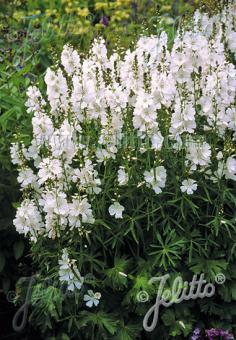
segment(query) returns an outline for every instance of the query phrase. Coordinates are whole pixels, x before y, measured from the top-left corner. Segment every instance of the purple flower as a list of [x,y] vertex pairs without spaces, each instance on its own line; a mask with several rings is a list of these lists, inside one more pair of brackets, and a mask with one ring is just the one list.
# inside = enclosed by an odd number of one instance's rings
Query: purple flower
[[227,331],[220,329],[213,329],[213,328],[209,330],[206,330],[206,334],[209,338],[209,340],[214,340],[215,337],[219,337],[219,336],[223,338],[221,339],[229,340],[233,340],[235,339],[234,336]]
[[200,335],[201,331],[200,328],[196,328],[193,332],[191,339],[192,340],[198,340],[199,339],[201,334]]
[[105,16],[103,16],[101,20],[101,22],[104,26],[108,26],[109,22],[107,17]]
[[223,337],[223,339],[228,340],[234,340],[234,336],[227,331],[221,330],[219,330],[219,336]]

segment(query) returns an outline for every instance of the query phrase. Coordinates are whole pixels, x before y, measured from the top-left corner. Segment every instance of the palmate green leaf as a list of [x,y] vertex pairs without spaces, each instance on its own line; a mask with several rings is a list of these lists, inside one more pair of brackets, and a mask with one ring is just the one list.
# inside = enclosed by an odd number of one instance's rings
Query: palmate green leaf
[[141,323],[137,324],[127,323],[129,324],[124,324],[124,322],[123,321],[120,325],[119,323],[119,329],[117,333],[113,339],[116,340],[132,340],[137,338],[140,331],[141,331],[142,327]]
[[44,285],[39,283],[34,286],[31,298],[31,301],[32,305],[37,306],[37,309],[40,310],[56,320],[58,320],[60,316],[62,313],[62,308],[63,298],[61,289],[58,288],[53,286],[49,286],[45,288]]
[[132,303],[133,305],[134,303],[136,304],[139,302],[137,297],[140,292],[145,291],[151,296],[155,296],[156,294],[156,290],[154,286],[149,283],[151,277],[147,272],[149,268],[145,268],[147,269],[146,273],[144,272],[137,274],[133,280],[133,285],[132,287],[125,296],[123,303],[124,305]]
[[193,328],[192,317],[188,315],[184,309],[182,311],[182,315],[179,315],[178,310],[172,309],[168,309],[163,312],[163,313],[161,317],[162,321],[164,322],[165,326],[170,327],[170,334],[174,337],[183,334],[181,335],[185,336],[189,335]]
[[226,282],[225,284],[218,287],[218,291],[221,296],[224,300],[226,302],[231,302],[232,300],[236,301],[236,283],[231,281],[230,282]]
[[193,328],[193,324],[185,321],[179,320],[181,321],[176,321],[174,325],[171,325],[170,330],[170,335],[174,337],[181,334],[185,337],[189,335],[191,332]]
[[153,244],[150,246],[156,250],[153,251],[148,254],[155,257],[153,261],[154,266],[158,265],[166,270],[168,266],[175,267],[176,263],[176,260],[180,259],[183,248],[185,244],[185,240],[180,238],[176,236],[175,230],[173,230],[166,236],[165,240],[159,233],[156,234],[157,240],[157,245]]
[[130,260],[123,258],[115,258],[114,263],[114,267],[106,270],[105,273],[107,276],[104,282],[105,284],[106,285],[111,286],[115,289],[121,289],[127,287],[128,282],[127,277],[126,277],[120,273],[122,273],[126,274],[130,265]]
[[114,335],[117,330],[118,322],[118,321],[114,315],[106,313],[102,311],[97,312],[93,313],[88,311],[81,311],[83,312],[79,313],[78,322],[79,327],[83,328],[84,327],[90,327],[90,329],[95,327],[96,326],[97,326],[100,332],[105,332],[105,334],[110,333],[108,334]]
[[[200,306],[200,310],[205,313],[205,314],[209,316],[214,315],[222,315],[222,311],[224,311],[223,304],[221,303],[217,303],[211,299],[203,299],[201,302]],[[227,314],[230,315],[229,309],[227,307]],[[228,307],[228,302],[227,305]]]
[[190,269],[195,273],[198,274],[205,273],[207,278],[212,281],[215,281],[215,278],[217,274],[225,272],[228,266],[228,264],[225,260],[221,259],[212,260],[198,257],[199,258],[194,259],[190,265]]

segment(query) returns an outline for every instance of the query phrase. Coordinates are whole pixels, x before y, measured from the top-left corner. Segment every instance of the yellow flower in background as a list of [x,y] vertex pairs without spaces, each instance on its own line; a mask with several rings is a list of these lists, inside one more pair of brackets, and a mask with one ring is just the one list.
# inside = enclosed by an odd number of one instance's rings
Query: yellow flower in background
[[173,20],[175,16],[181,15],[195,8],[197,3],[212,3],[217,0],[193,0],[189,1],[181,0],[176,1],[172,0],[82,0],[56,0],[53,7],[51,0],[36,0],[31,3],[23,6],[23,1],[18,7],[16,6],[13,17],[12,17],[19,27],[25,24],[29,25],[29,19],[34,27],[43,25],[47,31],[48,27],[51,35],[52,31],[55,39],[62,42],[61,36],[70,39],[70,35],[77,35],[81,36],[84,44],[88,44],[93,37],[101,34],[113,44],[119,37],[121,41],[120,45],[128,47],[134,33],[140,32],[142,23],[145,23],[145,27],[151,29],[155,35],[156,30],[155,26],[159,20],[158,17],[162,17],[160,25],[169,26],[173,25]]
[[129,14],[126,10],[126,12],[118,10],[116,11],[115,11],[111,19],[111,21],[120,21],[128,19],[130,15]]
[[130,6],[132,2],[131,0],[117,0],[116,2],[117,6]]
[[82,8],[84,9],[80,8],[77,8],[76,11],[77,15],[84,17],[88,16],[89,14],[90,13],[88,8]]
[[109,8],[109,6],[111,6],[114,4],[110,3],[108,6],[108,2],[96,2],[95,5],[95,9],[96,11],[105,10]]
[[66,29],[68,34],[79,35],[87,34],[91,29],[91,25],[90,21],[86,20],[77,20],[77,21],[72,23],[68,25]]

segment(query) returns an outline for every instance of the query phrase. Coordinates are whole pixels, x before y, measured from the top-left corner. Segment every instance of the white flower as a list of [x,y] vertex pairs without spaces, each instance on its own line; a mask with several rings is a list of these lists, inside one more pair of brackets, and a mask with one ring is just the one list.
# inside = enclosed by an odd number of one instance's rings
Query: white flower
[[158,133],[153,134],[151,138],[152,146],[153,149],[157,150],[161,150],[164,139],[160,132],[156,132]]
[[39,178],[39,184],[43,184],[45,182],[49,179],[53,180],[53,179],[57,178],[59,179],[62,175],[63,170],[62,169],[61,162],[57,159],[48,158],[44,158],[40,164],[39,165],[39,170],[38,174]]
[[228,157],[227,161],[226,161],[225,178],[227,179],[231,179],[235,181],[236,181],[236,159],[232,157]]
[[158,194],[162,192],[162,188],[166,187],[165,186],[167,174],[165,169],[164,166],[160,166],[145,172],[144,173],[144,178],[148,186],[152,187],[155,192],[156,193]]
[[37,178],[36,174],[35,176],[31,168],[24,168],[19,172],[19,176],[17,178],[18,182],[20,183],[22,188],[26,188],[26,187],[35,183],[37,179]]
[[27,199],[22,202],[20,207],[17,209],[16,216],[13,222],[15,226],[17,231],[25,235],[29,235],[33,241],[36,241],[39,234],[43,234],[45,229],[44,228],[44,224],[42,220],[42,217],[39,210],[34,202]]
[[45,79],[46,84],[51,86],[55,85],[57,81],[57,77],[54,71],[52,71],[49,67],[46,72]]
[[88,202],[87,198],[83,198],[82,201],[80,198],[76,197],[69,206],[70,208],[69,214],[69,218],[71,226],[80,227],[81,223],[79,217],[81,217],[82,222],[85,223],[89,223],[93,224],[95,220],[94,220],[90,203]]
[[192,103],[189,103],[183,110],[181,107],[180,100],[178,97],[175,104],[175,110],[172,116],[171,122],[171,126],[170,131],[174,136],[178,136],[184,132],[193,133],[196,127],[195,116],[195,110]]
[[27,90],[27,100],[26,102],[27,112],[30,113],[32,112],[36,114],[42,114],[44,110],[43,111],[43,107],[46,103],[43,99],[41,94],[39,90],[36,86],[29,86],[29,87]]
[[[191,29],[176,33],[171,49],[167,48],[168,42],[166,33],[162,32],[159,36],[141,37],[132,50],[127,50],[121,57],[116,52],[108,56],[104,40],[95,40],[87,57],[81,55],[68,45],[64,46],[60,61],[63,69],[55,65],[47,69],[45,77],[46,89],[44,97],[35,85],[28,88],[26,105],[28,113],[32,116],[33,138],[27,149],[21,141],[11,146],[12,162],[17,165],[19,173],[18,180],[21,184],[24,197],[34,197],[35,201],[23,204],[16,216],[17,230],[32,237],[42,232],[44,237],[60,237],[64,240],[65,233],[69,243],[74,236],[76,229],[82,229],[84,223],[94,223],[95,219],[91,205],[96,207],[100,197],[96,195],[103,191],[101,177],[104,181],[104,169],[108,160],[112,160],[118,170],[117,179],[114,183],[108,181],[104,186],[125,185],[129,182],[128,173],[122,163],[126,157],[127,166],[132,169],[134,158],[139,157],[136,164],[142,166],[150,161],[159,162],[161,157],[167,157],[163,160],[171,169],[173,160],[173,168],[169,171],[174,177],[174,170],[181,172],[182,168],[178,169],[179,156],[190,172],[198,171],[199,176],[206,177],[216,181],[220,178],[236,180],[236,159],[235,155],[229,157],[217,147],[236,141],[236,115],[235,104],[236,82],[236,68],[228,54],[228,49],[235,53],[235,9],[231,0],[229,5],[222,10],[222,15],[217,14],[210,18],[207,14],[195,13]],[[144,180],[136,178],[138,188],[144,184],[158,194],[162,192],[167,180],[167,172],[164,166],[154,168],[144,172]],[[123,141],[127,135],[134,133],[138,141],[137,147],[128,146],[131,157],[127,157]],[[124,207],[115,201],[109,208],[109,213],[116,218],[122,218]],[[191,195],[197,185],[189,179],[182,182],[181,189]],[[215,144],[217,148],[218,169],[211,162],[211,148]],[[164,138],[169,142],[170,152],[162,152]],[[186,138],[190,140],[190,144],[184,145]],[[202,141],[205,136],[211,144]],[[150,140],[150,145],[146,141],[147,136]],[[182,159],[186,150],[186,159]],[[31,210],[27,212],[28,205]]]
[[197,190],[197,185],[195,180],[191,179],[187,179],[182,182],[182,186],[180,188],[182,192],[186,192],[189,195],[193,194],[193,192]]
[[206,142],[200,143],[202,142],[194,141],[190,141],[189,143],[191,144],[187,145],[187,156],[186,154],[187,159],[193,164],[193,166],[201,165],[199,166],[207,166],[210,162],[211,153],[211,149],[210,145]]
[[62,216],[67,216],[69,212],[69,205],[66,198],[66,194],[63,192],[49,191],[42,193],[42,197],[39,201],[40,204],[43,208],[44,212],[45,212],[51,215],[54,214]]
[[118,182],[120,186],[126,185],[128,182],[128,175],[122,167],[120,167],[118,171]]
[[78,148],[78,146],[75,140],[75,134],[76,132],[73,126],[69,124],[69,123],[67,119],[65,119],[63,123],[59,129],[55,130],[53,134],[50,139],[49,144],[54,158],[58,158],[61,157],[66,163],[70,164],[72,160],[75,155]]
[[91,160],[87,159],[84,166],[80,169],[75,169],[72,178],[73,181],[76,182],[79,180],[79,187],[83,190],[85,189],[87,193],[92,193],[99,194],[101,191],[100,184],[101,186],[101,181],[98,177],[98,172],[94,169],[94,165],[92,164]]
[[76,287],[77,289],[81,289],[82,285],[83,285],[84,279],[81,275],[75,263],[77,261],[75,260],[70,260],[69,257],[67,249],[63,249],[62,258],[58,262],[60,266],[59,271],[59,280],[63,283],[67,283],[68,289],[68,290],[73,291],[74,291]]
[[97,162],[101,163],[102,162],[105,160],[109,159],[110,157],[109,153],[108,152],[108,151],[103,148],[101,148],[99,147],[96,152]]
[[101,297],[101,293],[99,292],[94,293],[92,290],[88,290],[87,294],[84,295],[84,301],[86,301],[86,306],[91,308],[93,305],[96,306],[99,304],[99,301]]
[[70,75],[74,72],[80,68],[80,58],[77,52],[73,50],[70,46],[66,45],[65,45],[62,52],[61,57],[61,62],[65,69],[68,74]]
[[217,160],[222,160],[223,158],[223,154],[220,150],[220,152],[218,152],[216,156]]
[[47,92],[48,98],[51,108],[51,112],[54,116],[58,116],[60,111],[61,112],[66,112],[68,108],[68,88],[66,79],[63,75],[63,73],[61,69],[60,68],[55,72],[48,68],[46,72],[45,79],[45,81],[47,85]]
[[19,143],[12,143],[10,148],[11,158],[13,164],[17,164],[22,165],[23,163],[22,158],[21,151]]
[[111,216],[115,216],[115,218],[122,218],[122,214],[125,208],[116,201],[116,202],[109,207],[109,212]]
[[34,117],[32,119],[33,130],[34,136],[36,139],[38,143],[42,144],[46,141],[48,141],[50,136],[53,134],[54,130],[53,123],[51,119],[46,115],[41,113],[35,113]]

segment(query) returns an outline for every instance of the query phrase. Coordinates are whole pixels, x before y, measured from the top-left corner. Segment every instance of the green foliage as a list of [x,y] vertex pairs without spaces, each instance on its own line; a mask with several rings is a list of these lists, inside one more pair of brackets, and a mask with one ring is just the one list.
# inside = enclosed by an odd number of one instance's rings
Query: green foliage
[[152,245],[150,246],[157,250],[151,252],[149,255],[153,255],[154,257],[154,265],[158,265],[166,270],[168,266],[172,266],[175,267],[176,263],[176,261],[181,259],[181,256],[178,254],[181,254],[181,250],[183,249],[185,242],[184,240],[177,237],[175,232],[176,231],[172,230],[171,231],[166,237],[165,241],[164,241],[159,233],[158,232],[156,236],[157,238],[157,243],[159,243],[159,245]]
[[117,290],[127,287],[128,281],[126,277],[121,275],[120,273],[125,273],[127,272],[129,267],[130,267],[130,261],[120,258],[115,258],[114,261],[114,267],[106,270],[106,274],[107,276],[106,280],[106,284],[114,289],[118,289]]
[[[108,163],[103,175],[104,193],[99,205],[93,208],[105,219],[96,221],[95,225],[96,231],[83,237],[76,254],[84,268],[99,276],[100,285],[97,289],[101,290],[106,303],[99,310],[79,312],[80,297],[64,295],[60,287],[53,285],[45,285],[40,278],[34,286],[31,298],[30,321],[43,335],[45,339],[57,340],[78,339],[112,339],[116,340],[188,338],[193,327],[199,322],[206,327],[214,326],[229,327],[235,332],[236,316],[235,306],[236,294],[235,244],[236,238],[235,227],[236,209],[235,184],[230,187],[215,187],[208,183],[191,200],[177,192],[171,192],[167,187],[161,202],[152,194],[144,189],[141,197],[134,186],[124,189],[125,205],[131,209],[127,211],[127,218],[116,224],[106,217],[108,202],[112,195],[109,184],[114,180],[112,164]],[[168,30],[169,36],[174,36],[173,19],[192,10],[196,6],[196,2],[174,1],[137,1],[137,8],[131,8],[131,1],[124,1],[114,5],[117,1],[27,1],[7,2],[0,3],[1,8],[0,71],[0,251],[1,289],[7,292],[19,275],[19,264],[27,246],[13,228],[14,207],[19,199],[19,195],[15,171],[10,163],[9,152],[10,143],[16,138],[23,139],[27,144],[31,135],[31,115],[26,113],[24,105],[26,88],[33,82],[41,83],[46,69],[61,50],[64,43],[70,43],[86,53],[93,38],[101,34],[105,37],[111,49],[115,47],[122,49],[130,46],[141,33],[156,33],[163,27]],[[177,306],[161,312],[161,319],[156,331],[149,335],[142,331],[142,319],[150,304],[137,304],[137,293],[145,289],[155,302],[155,293],[147,282],[152,275],[162,275],[163,271],[170,272],[174,275],[178,273],[190,279],[193,274],[203,272],[209,280],[213,281],[216,273],[224,273],[227,279],[225,284],[217,290],[217,295],[208,301],[185,302]],[[53,270],[50,264],[56,250],[53,246],[42,257],[36,245],[33,250],[35,261],[42,277],[50,276]],[[26,293],[27,285],[21,288],[21,304]],[[170,188],[179,187],[178,179],[174,178]],[[109,23],[107,27],[101,23],[102,17],[107,17]],[[136,167],[144,167],[141,161]],[[211,11],[214,5],[208,5]],[[136,157],[135,152],[129,157]]]
[[[109,43],[110,48],[117,46],[125,48],[132,44],[138,35],[146,30],[156,33],[158,28],[153,25],[159,16],[163,17],[160,24],[172,31],[172,23],[171,18],[178,13],[186,12],[186,4],[178,3],[175,7],[171,1],[152,2],[151,7],[148,1],[139,1],[134,5],[130,0],[116,1],[40,1],[23,1],[0,1],[0,114],[0,228],[1,242],[0,249],[2,259],[11,259],[13,267],[9,266],[9,272],[4,265],[3,272],[4,281],[9,283],[3,287],[10,287],[10,281],[17,277],[8,273],[16,273],[17,262],[13,262],[16,253],[17,261],[23,253],[19,245],[19,237],[12,228],[12,221],[14,214],[13,203],[18,201],[18,187],[16,183],[16,174],[10,162],[9,149],[11,143],[16,139],[24,140],[27,146],[31,135],[31,114],[25,112],[25,92],[28,86],[36,81],[40,84],[43,78],[43,73],[52,61],[51,56],[57,57],[65,43],[70,43],[86,52],[94,37],[102,34]],[[108,26],[102,23],[103,16],[108,19]],[[131,223],[129,231],[134,235],[134,228]],[[191,5],[187,5],[188,9],[194,8]]]

